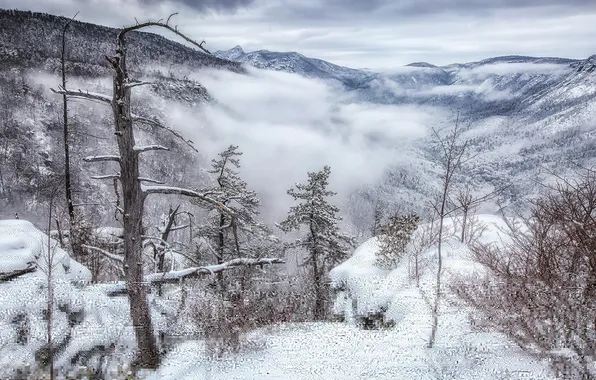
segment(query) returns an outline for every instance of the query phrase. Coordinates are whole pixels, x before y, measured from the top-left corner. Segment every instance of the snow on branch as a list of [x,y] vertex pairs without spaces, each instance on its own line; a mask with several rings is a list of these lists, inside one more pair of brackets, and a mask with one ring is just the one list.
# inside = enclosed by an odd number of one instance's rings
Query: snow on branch
[[120,162],[120,156],[114,155],[98,155],[96,156],[88,156],[83,158],[84,163],[85,162],[102,162],[109,161]]
[[155,85],[157,84],[153,82],[139,81],[135,80],[131,80],[126,83],[125,82],[125,87],[129,88],[140,87],[138,86],[149,85]]
[[194,146],[192,140],[186,140],[180,133],[165,125],[155,120],[143,117],[133,114],[132,117],[133,122],[136,122],[151,126],[157,127],[166,130],[171,133],[176,137],[183,141],[185,144],[198,153],[198,150]]
[[94,179],[100,180],[105,179],[120,179],[120,174],[118,173],[116,174],[102,175],[96,176],[92,176],[89,178]]
[[146,146],[134,146],[133,150],[138,153],[155,150],[162,150],[169,151],[169,148],[159,145],[148,145]]
[[[262,258],[258,259],[238,258],[219,264],[207,266],[193,267],[181,270],[161,273],[156,273],[147,275],[143,278],[147,284],[151,285],[167,283],[177,283],[186,278],[197,277],[206,274],[213,275],[220,272],[240,267],[269,265],[278,264],[285,264],[284,260],[277,258]],[[119,283],[107,289],[108,296],[115,296],[127,294],[125,283]]]
[[139,177],[138,180],[142,182],[145,182],[157,184],[164,184],[164,182],[157,180],[149,178],[143,177]]
[[112,104],[112,98],[108,96],[101,94],[96,93],[84,92],[81,90],[76,91],[68,90],[59,85],[58,91],[52,88],[51,91],[57,94],[59,94],[79,98],[95,101],[97,101],[108,104]]
[[188,189],[166,186],[146,186],[141,184],[142,191],[147,195],[152,194],[174,194],[187,196],[200,199],[202,201],[212,204],[220,210],[227,214],[233,218],[237,217],[237,213],[222,203],[202,193]]
[[108,258],[112,260],[121,263],[122,265],[124,261],[123,257],[119,255],[113,254],[107,251],[97,247],[86,245],[82,245],[81,247],[85,249],[89,250],[93,252],[99,253]]

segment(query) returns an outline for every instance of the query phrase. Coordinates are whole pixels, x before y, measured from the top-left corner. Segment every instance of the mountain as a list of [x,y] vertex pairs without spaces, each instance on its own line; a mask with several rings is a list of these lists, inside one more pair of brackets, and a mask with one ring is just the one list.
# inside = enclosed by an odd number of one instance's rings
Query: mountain
[[246,53],[240,46],[236,46],[228,51],[218,51],[213,54],[218,57],[237,62],[244,63],[257,68],[274,70],[298,74],[310,78],[314,78],[338,81],[348,87],[356,87],[374,74],[365,71],[353,69],[337,65],[318,59],[305,57],[304,55],[294,52],[288,52],[284,53],[262,50]]
[[[21,68],[42,67],[47,71],[58,72],[61,49],[61,39],[62,29],[68,19],[64,17],[26,11],[4,10],[0,9],[0,58],[4,65],[13,65]],[[174,42],[156,34],[143,32],[131,32],[129,36],[128,52],[130,66],[148,68],[154,66],[164,70],[174,69],[178,66],[182,66],[197,69],[205,67],[221,68],[236,71],[242,70],[238,63],[205,54],[187,46]],[[68,30],[68,60],[76,75],[108,75],[110,67],[104,55],[114,54],[115,45],[114,41],[119,30],[112,28],[74,20]]]

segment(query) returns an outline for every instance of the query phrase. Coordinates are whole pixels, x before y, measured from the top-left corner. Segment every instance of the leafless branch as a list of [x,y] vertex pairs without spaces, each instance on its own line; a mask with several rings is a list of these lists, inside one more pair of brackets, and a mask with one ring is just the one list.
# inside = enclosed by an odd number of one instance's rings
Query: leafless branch
[[213,205],[228,215],[233,218],[237,218],[236,213],[231,209],[222,203],[203,194],[193,190],[181,188],[165,186],[149,186],[141,185],[143,191],[146,195],[153,194],[173,194],[182,195],[194,198],[197,198],[202,201],[209,203]]
[[152,183],[157,184],[165,184],[161,181],[152,179],[143,177],[139,177],[138,180],[144,182]]
[[203,42],[199,43],[188,37],[184,34],[178,31],[177,27],[172,27],[169,23],[171,18],[178,13],[172,13],[167,19],[165,23],[158,21],[150,21],[143,23],[127,27],[121,30],[118,36],[118,39],[121,40],[124,38],[125,34],[131,31],[138,30],[143,28],[155,26],[164,28],[172,32],[198,48],[203,52],[207,54],[211,55],[211,52],[206,49],[202,46]]
[[107,251],[97,247],[86,245],[82,245],[81,247],[85,249],[87,249],[93,252],[99,253],[104,256],[114,261],[118,262],[122,264],[124,261],[123,257],[119,256],[120,255],[113,254]]
[[125,86],[128,88],[132,88],[147,85],[155,85],[157,84],[153,82],[139,81],[130,81],[125,84]]
[[102,94],[98,94],[86,92],[80,90],[76,91],[66,90],[60,86],[58,90],[52,88],[51,91],[55,93],[72,97],[101,102],[103,103],[110,104],[112,103],[112,99],[108,96]]
[[112,174],[95,176],[91,176],[90,178],[99,180],[106,179],[118,179],[120,178],[120,174],[119,173],[117,174]]
[[148,145],[146,146],[136,146],[133,148],[135,152],[141,153],[143,152],[155,150],[160,150],[169,151],[169,148],[159,145]]
[[184,138],[180,133],[165,125],[157,121],[147,118],[136,115],[132,115],[132,120],[135,122],[144,124],[156,127],[163,129],[173,134],[173,135],[181,140],[188,146],[196,152],[199,152],[193,145],[192,141],[184,139]]
[[120,156],[114,155],[99,155],[97,156],[88,156],[83,158],[84,163],[85,162],[105,162],[107,161],[120,162]]

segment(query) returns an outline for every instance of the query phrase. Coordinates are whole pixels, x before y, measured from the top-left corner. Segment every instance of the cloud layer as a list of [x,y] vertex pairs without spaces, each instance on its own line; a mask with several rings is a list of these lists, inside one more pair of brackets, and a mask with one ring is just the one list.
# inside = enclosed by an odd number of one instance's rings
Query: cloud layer
[[167,105],[171,125],[195,142],[200,151],[211,158],[231,144],[239,145],[242,152],[242,174],[253,188],[261,195],[268,209],[274,212],[267,217],[280,221],[292,202],[286,192],[294,183],[306,181],[308,171],[321,170],[324,164],[332,167],[331,188],[339,193],[336,202],[339,206],[357,188],[377,182],[389,165],[406,159],[416,139],[426,136],[428,129],[442,113],[437,109],[424,109],[412,106],[377,105],[363,103],[349,103],[341,92],[321,82],[285,73],[251,70],[249,76],[220,71],[204,72],[196,76],[216,99],[215,103],[191,109],[171,104]]

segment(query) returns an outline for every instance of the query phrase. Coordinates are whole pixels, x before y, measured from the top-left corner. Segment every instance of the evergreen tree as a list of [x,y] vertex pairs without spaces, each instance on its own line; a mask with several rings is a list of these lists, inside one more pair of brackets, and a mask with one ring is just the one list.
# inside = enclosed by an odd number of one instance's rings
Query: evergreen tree
[[325,302],[327,298],[327,291],[324,278],[330,268],[346,259],[350,250],[354,245],[354,239],[341,233],[337,224],[342,219],[338,215],[339,209],[327,202],[326,198],[337,194],[327,189],[330,172],[330,167],[326,165],[322,171],[308,173],[309,180],[307,184],[296,183],[295,188],[288,189],[288,194],[301,203],[291,207],[287,218],[279,226],[284,232],[288,232],[304,228],[308,231],[305,237],[297,241],[292,247],[305,247],[309,253],[303,265],[310,265],[315,296],[314,317],[317,321],[325,317]]
[[378,253],[376,265],[384,269],[393,269],[402,257],[405,252],[408,243],[411,241],[412,235],[417,228],[420,219],[418,215],[411,213],[410,214],[390,217],[388,222],[384,229],[384,233],[380,238],[380,244],[381,248]]
[[373,237],[378,235],[382,233],[383,221],[384,217],[384,213],[383,209],[385,206],[381,201],[377,201],[374,206],[373,215],[373,225],[371,229],[371,234]]
[[[195,199],[194,203],[202,206],[211,211],[208,223],[201,228],[199,234],[208,241],[216,258],[216,262],[220,264],[230,259],[240,257],[247,257],[254,258],[262,256],[276,241],[265,226],[257,221],[260,201],[255,192],[248,189],[247,183],[241,179],[237,170],[240,166],[239,156],[243,154],[237,150],[238,146],[230,145],[226,150],[218,154],[218,158],[212,160],[212,167],[208,172],[216,176],[216,184],[205,192],[242,217],[243,223],[235,223],[227,213],[214,207],[210,204],[203,204]],[[218,277],[220,288],[224,288],[223,274],[219,272]]]

